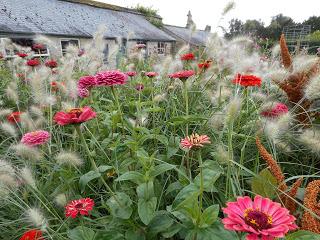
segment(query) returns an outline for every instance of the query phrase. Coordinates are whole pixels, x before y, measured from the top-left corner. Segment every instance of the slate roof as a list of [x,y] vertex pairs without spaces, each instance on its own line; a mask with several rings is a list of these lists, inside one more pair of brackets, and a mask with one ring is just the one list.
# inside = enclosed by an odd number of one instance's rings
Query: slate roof
[[180,39],[186,42],[188,42],[192,45],[201,46],[205,46],[208,38],[210,36],[210,32],[208,32],[201,30],[196,30],[195,32],[191,32],[191,30],[187,28],[183,27],[176,26],[170,25],[164,25],[164,30],[165,30],[170,34],[175,37]]
[[126,38],[130,32],[135,34],[130,39],[136,39],[164,41],[175,41],[175,39],[163,31],[159,29],[146,20],[143,15],[130,11],[123,11],[124,8],[116,7],[113,9],[100,7],[79,3],[60,0],[0,0],[0,33],[27,33],[70,36],[85,37],[91,37],[99,25],[103,24],[107,26],[106,38],[115,38],[119,37]]

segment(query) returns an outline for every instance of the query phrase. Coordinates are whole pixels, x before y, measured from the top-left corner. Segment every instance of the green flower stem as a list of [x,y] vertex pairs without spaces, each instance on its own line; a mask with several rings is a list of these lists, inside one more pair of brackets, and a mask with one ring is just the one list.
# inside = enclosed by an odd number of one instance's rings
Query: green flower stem
[[199,221],[201,218],[202,212],[203,198],[204,186],[203,175],[202,162],[201,151],[199,148],[198,153],[199,168],[200,172],[200,183],[199,200]]
[[[84,137],[81,131],[80,126],[81,125],[75,125],[75,128],[82,142],[89,157],[89,159],[91,163],[91,165],[94,171],[99,172],[99,170],[93,158],[88,146]],[[105,181],[103,177],[101,175],[100,178],[102,182],[107,189],[110,193],[115,199],[120,206],[121,206],[121,204],[119,200],[117,198],[114,192],[113,191]]]
[[226,187],[226,191],[225,196],[227,200],[230,196],[231,188],[231,163],[233,160],[233,146],[232,142],[233,136],[233,120],[230,120],[229,124],[228,122],[228,157],[229,155],[227,170]]
[[[183,93],[185,100],[185,114],[187,118],[189,115],[189,101],[188,96],[187,81],[185,80],[181,82],[183,82]],[[191,167],[189,162],[190,156],[189,150],[186,155],[186,167],[189,174],[189,178],[191,179]],[[188,130],[189,126],[188,121],[186,124],[186,136],[190,135],[189,134]]]
[[124,136],[124,125],[123,118],[122,114],[123,116],[122,112],[119,102],[116,90],[115,90],[114,86],[111,86],[112,93],[115,101],[115,103],[117,107],[118,111],[120,114],[120,118],[122,126],[122,132]]

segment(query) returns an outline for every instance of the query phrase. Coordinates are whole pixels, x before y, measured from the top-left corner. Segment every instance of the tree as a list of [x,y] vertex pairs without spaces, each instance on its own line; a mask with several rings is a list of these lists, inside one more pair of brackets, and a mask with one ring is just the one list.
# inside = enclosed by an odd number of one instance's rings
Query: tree
[[269,26],[266,28],[268,37],[275,40],[280,38],[280,36],[284,27],[286,26],[293,25],[295,24],[292,18],[283,15],[283,14],[279,14],[273,17],[272,16],[272,20]]
[[239,35],[243,33],[243,22],[241,20],[237,19],[231,19],[231,21],[229,23],[229,31],[225,33],[225,37],[230,38],[232,38]]
[[311,25],[311,32],[316,32],[314,31],[320,30],[320,16],[316,17],[318,16],[311,16],[313,17],[308,17],[310,18],[306,20],[302,23],[306,25]]

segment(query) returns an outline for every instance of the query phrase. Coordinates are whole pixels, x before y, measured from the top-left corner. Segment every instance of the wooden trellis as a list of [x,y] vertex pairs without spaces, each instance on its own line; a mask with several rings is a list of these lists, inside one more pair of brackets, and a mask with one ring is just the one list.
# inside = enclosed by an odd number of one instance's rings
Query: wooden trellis
[[295,25],[291,26],[287,26],[283,28],[283,32],[285,36],[289,50],[293,51],[294,50],[298,47],[304,49],[308,49],[309,47],[310,40],[306,37],[311,33],[311,25]]

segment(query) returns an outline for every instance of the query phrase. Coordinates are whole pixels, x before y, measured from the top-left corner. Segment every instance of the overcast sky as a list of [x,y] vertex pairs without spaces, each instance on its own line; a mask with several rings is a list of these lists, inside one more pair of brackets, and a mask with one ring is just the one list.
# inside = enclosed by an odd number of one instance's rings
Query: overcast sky
[[97,0],[100,1],[126,7],[133,7],[139,4],[145,6],[151,6],[155,9],[159,10],[159,13],[162,17],[164,23],[174,25],[185,26],[187,18],[187,13],[190,9],[197,28],[202,29],[207,25],[211,25],[213,29],[219,25],[227,27],[230,19],[234,18],[238,18],[242,20],[251,19],[260,19],[267,24],[269,24],[272,16],[282,13],[293,18],[297,22],[302,21],[313,15],[320,16],[320,0],[235,0],[236,6],[225,18],[225,19],[219,22],[223,8],[230,0]]

